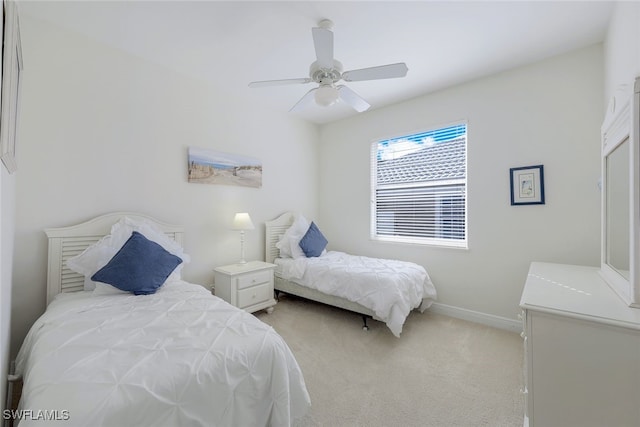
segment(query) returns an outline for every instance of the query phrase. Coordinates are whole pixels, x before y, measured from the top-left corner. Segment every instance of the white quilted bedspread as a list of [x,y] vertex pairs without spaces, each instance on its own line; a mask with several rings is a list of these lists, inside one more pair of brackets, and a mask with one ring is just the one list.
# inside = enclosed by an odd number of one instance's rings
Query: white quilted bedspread
[[406,318],[411,310],[419,307],[422,312],[430,306],[437,295],[435,288],[426,270],[421,266],[412,262],[356,256],[336,251],[329,251],[324,256],[307,258],[278,258],[274,261],[278,266],[276,271],[280,277],[327,294],[340,297],[359,304],[374,311],[377,317],[384,322],[395,336],[399,337]]
[[[201,286],[179,281],[167,284],[154,295],[134,296],[130,294],[95,296],[88,292],[59,295],[32,327],[17,357],[17,372],[25,377],[20,407],[33,419],[45,411],[69,418],[55,423],[66,426],[182,426],[288,426],[308,411],[310,400],[300,368],[286,343],[273,329],[253,316],[226,303]],[[25,417],[19,427],[48,424]]]

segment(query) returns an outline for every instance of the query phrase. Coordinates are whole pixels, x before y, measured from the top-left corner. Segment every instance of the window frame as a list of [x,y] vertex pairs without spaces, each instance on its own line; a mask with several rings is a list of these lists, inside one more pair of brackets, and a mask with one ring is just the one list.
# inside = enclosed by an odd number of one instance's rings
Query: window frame
[[[424,246],[442,247],[468,249],[469,237],[468,208],[468,123],[465,119],[444,125],[434,126],[420,130],[383,138],[377,138],[370,143],[370,239],[374,241],[393,243],[414,244]],[[464,239],[456,239],[439,237],[393,236],[378,233],[377,212],[377,196],[378,184],[377,180],[378,152],[378,143],[385,141],[406,138],[425,133],[433,132],[455,126],[465,126],[464,157],[464,165],[465,171],[464,178],[457,178],[448,180],[434,181],[434,185],[420,187],[438,187],[463,184],[464,204]],[[436,217],[441,216],[442,204],[438,202]],[[442,218],[438,218],[433,223],[440,223]],[[455,197],[453,194],[445,197]],[[442,195],[436,198],[441,199]]]

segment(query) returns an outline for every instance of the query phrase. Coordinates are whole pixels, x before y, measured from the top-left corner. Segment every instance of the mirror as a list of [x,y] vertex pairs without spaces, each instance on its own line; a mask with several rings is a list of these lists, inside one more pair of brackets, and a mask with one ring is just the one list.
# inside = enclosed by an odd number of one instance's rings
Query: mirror
[[629,306],[640,308],[640,217],[640,196],[639,192],[640,160],[640,81],[638,77],[632,90],[627,86],[622,88],[610,102],[608,113],[602,127],[602,175],[603,179],[602,198],[601,275],[609,285]]
[[606,180],[605,201],[606,220],[605,262],[614,270],[628,280],[630,279],[630,218],[629,211],[630,205],[629,190],[630,186],[629,163],[629,138],[626,139],[605,157]]

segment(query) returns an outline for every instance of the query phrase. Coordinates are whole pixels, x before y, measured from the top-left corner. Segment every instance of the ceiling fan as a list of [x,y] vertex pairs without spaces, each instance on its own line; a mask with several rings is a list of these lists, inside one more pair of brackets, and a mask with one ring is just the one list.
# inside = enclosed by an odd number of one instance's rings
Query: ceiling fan
[[318,87],[310,89],[289,111],[299,111],[310,105],[314,100],[318,105],[328,107],[340,100],[359,112],[366,111],[371,105],[346,86],[341,84],[336,85],[341,79],[347,82],[395,78],[406,76],[408,69],[405,63],[398,63],[347,71],[343,71],[342,64],[334,58],[333,25],[332,21],[326,19],[319,22],[318,27],[311,28],[317,60],[310,65],[309,77],[279,80],[257,81],[249,83],[249,87],[254,88],[280,85],[317,83]]

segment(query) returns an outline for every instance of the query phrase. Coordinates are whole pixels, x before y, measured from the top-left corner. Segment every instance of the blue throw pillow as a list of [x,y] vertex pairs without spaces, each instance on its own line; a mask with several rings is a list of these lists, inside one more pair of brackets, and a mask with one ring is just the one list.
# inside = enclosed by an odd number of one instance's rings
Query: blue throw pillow
[[165,250],[161,245],[148,239],[138,231],[133,231],[131,236],[107,264],[92,276],[91,280],[109,284],[121,290],[131,292],[137,295],[154,294],[178,265],[182,263],[182,259]]
[[307,231],[300,241],[299,245],[307,257],[317,257],[321,255],[326,246],[328,242],[327,240],[318,228],[314,222],[312,222],[309,227]]

